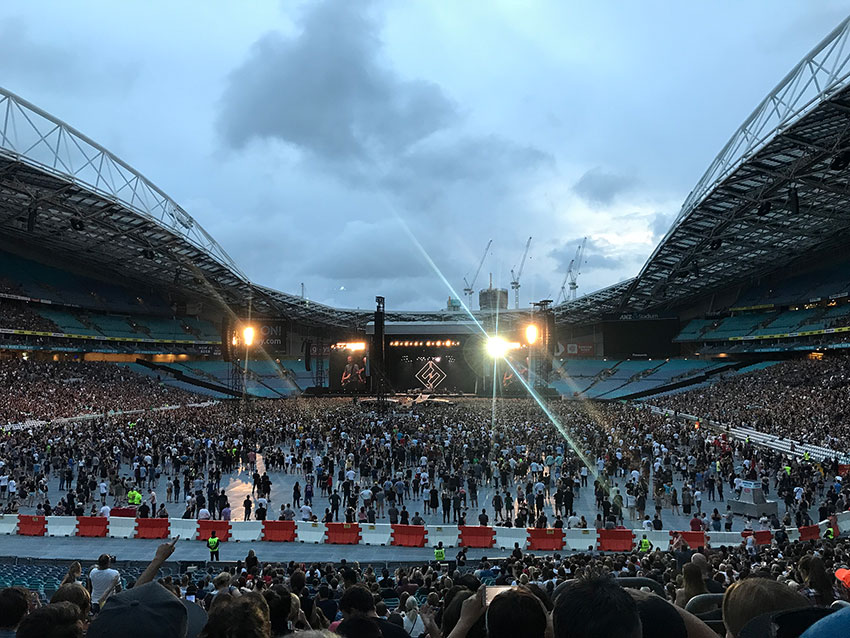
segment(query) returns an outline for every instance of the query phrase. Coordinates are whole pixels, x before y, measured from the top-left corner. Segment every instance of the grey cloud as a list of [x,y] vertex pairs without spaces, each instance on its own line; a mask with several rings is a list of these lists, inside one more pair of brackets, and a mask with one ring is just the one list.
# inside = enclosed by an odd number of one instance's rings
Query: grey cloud
[[455,197],[459,191],[466,192],[484,188],[486,197],[506,196],[519,179],[541,169],[554,167],[555,161],[551,156],[533,147],[521,145],[494,135],[482,137],[465,137],[450,142],[432,139],[417,145],[401,157],[382,180],[382,184],[395,195],[401,197],[406,204],[418,208],[428,208],[446,196]]
[[[624,268],[630,261],[630,256],[615,254],[610,244],[603,240],[588,238],[581,265],[581,271],[594,270],[616,270]],[[566,273],[570,262],[574,259],[578,245],[580,245],[582,238],[575,238],[564,242],[559,246],[549,252],[549,257],[556,261],[558,265],[558,271]]]
[[301,20],[301,33],[291,38],[276,32],[269,32],[255,44],[248,59],[230,75],[220,106],[219,128],[228,144],[239,148],[253,139],[278,139],[324,161],[358,160],[372,162],[387,154],[394,155],[454,121],[457,116],[454,106],[437,85],[423,81],[403,79],[379,60],[380,42],[379,24],[371,12],[371,3],[349,2],[324,2],[309,6]]
[[574,192],[592,205],[610,205],[616,197],[628,191],[636,184],[636,180],[632,177],[606,171],[597,167],[584,173],[572,188]]
[[656,212],[651,217],[649,226],[652,233],[653,242],[657,242],[667,233],[675,218],[674,214],[670,214],[661,212]]
[[395,223],[370,224],[359,221],[352,221],[335,230],[324,242],[320,254],[301,263],[300,269],[315,276],[339,282],[380,278],[390,271],[397,278],[426,276],[430,274],[427,264],[411,246],[409,240]]

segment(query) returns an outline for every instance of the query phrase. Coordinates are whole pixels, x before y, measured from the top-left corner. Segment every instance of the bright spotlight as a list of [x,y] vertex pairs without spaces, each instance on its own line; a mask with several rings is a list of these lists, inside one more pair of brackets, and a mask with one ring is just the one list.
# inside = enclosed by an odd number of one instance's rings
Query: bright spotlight
[[526,328],[525,334],[527,343],[530,345],[534,344],[538,338],[538,327],[534,324],[529,324]]
[[246,346],[251,346],[253,343],[255,332],[254,327],[248,326],[243,329],[243,341]]
[[510,346],[501,336],[489,337],[486,343],[486,347],[488,354],[494,358],[503,358],[508,351]]

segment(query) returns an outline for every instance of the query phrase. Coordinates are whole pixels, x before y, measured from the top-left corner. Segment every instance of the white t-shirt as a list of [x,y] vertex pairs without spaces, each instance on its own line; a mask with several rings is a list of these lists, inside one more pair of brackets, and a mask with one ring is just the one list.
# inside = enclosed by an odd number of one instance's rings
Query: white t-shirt
[[92,602],[98,602],[103,595],[113,582],[120,577],[119,572],[111,568],[101,569],[94,567],[89,574],[92,586],[91,597]]
[[107,505],[103,505],[100,509],[100,516],[109,518],[111,511],[111,507]]
[[311,519],[312,515],[312,508],[305,504],[300,507],[302,519],[306,521]]

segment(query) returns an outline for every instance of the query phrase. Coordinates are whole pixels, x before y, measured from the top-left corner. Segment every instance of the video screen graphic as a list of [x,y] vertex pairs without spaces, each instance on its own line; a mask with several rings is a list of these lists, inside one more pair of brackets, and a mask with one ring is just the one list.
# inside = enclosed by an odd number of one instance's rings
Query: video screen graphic
[[367,354],[363,351],[353,351],[342,349],[332,349],[330,354],[329,383],[332,392],[353,394],[366,392],[368,385],[369,368]]
[[415,350],[402,353],[393,351],[389,364],[391,379],[394,389],[401,392],[416,390],[427,393],[442,393],[473,392],[475,387],[475,379],[461,352],[426,354],[424,350]]

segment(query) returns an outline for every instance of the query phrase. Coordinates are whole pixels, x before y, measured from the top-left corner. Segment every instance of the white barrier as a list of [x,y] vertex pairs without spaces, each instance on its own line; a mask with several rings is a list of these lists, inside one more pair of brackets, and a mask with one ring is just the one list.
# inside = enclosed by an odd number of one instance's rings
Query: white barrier
[[136,531],[136,519],[127,517],[110,517],[108,521],[107,530],[107,536],[114,538],[134,538]]
[[360,544],[369,545],[390,545],[392,538],[392,525],[388,524],[360,524],[360,533],[361,537]]
[[519,528],[495,527],[495,546],[501,549],[514,549],[515,543],[519,543],[519,547],[524,550],[528,545],[528,532],[527,528]]
[[170,527],[169,538],[175,538],[179,535],[182,540],[193,540],[196,538],[198,529],[198,523],[195,519],[169,518]]
[[669,549],[671,540],[672,538],[669,530],[658,530],[644,531],[636,529],[634,530],[635,538],[635,546],[638,547],[643,535],[646,534],[648,540],[652,543],[653,547],[665,551]]
[[455,547],[459,546],[459,540],[460,532],[458,526],[427,526],[427,544],[430,546],[437,546],[441,541],[444,547]]
[[706,532],[707,542],[710,548],[717,548],[723,546],[736,546],[740,545],[743,539],[740,532],[721,532],[711,531],[713,532]]
[[838,524],[839,529],[839,533],[845,533],[850,531],[850,511],[845,511],[837,514],[836,517]]
[[78,521],[76,516],[49,516],[44,518],[46,519],[46,536],[63,536],[65,537],[76,536],[77,531]]
[[830,521],[828,520],[823,520],[825,521],[821,521],[818,523],[819,533],[819,538],[823,538],[826,531],[830,526]]
[[246,542],[259,541],[263,535],[263,521],[231,521],[230,526],[230,536],[228,540],[238,542]]
[[588,551],[588,547],[593,549],[590,551],[595,551],[597,546],[598,536],[596,529],[563,529],[565,543],[564,550]]
[[18,528],[18,514],[10,514],[8,515],[0,515],[0,534],[11,535],[17,534]]
[[326,527],[324,523],[315,523],[307,521],[296,521],[296,540],[300,542],[315,543],[324,543],[326,536]]
[[786,528],[786,532],[788,536],[789,541],[793,542],[800,540],[800,532],[798,528]]

